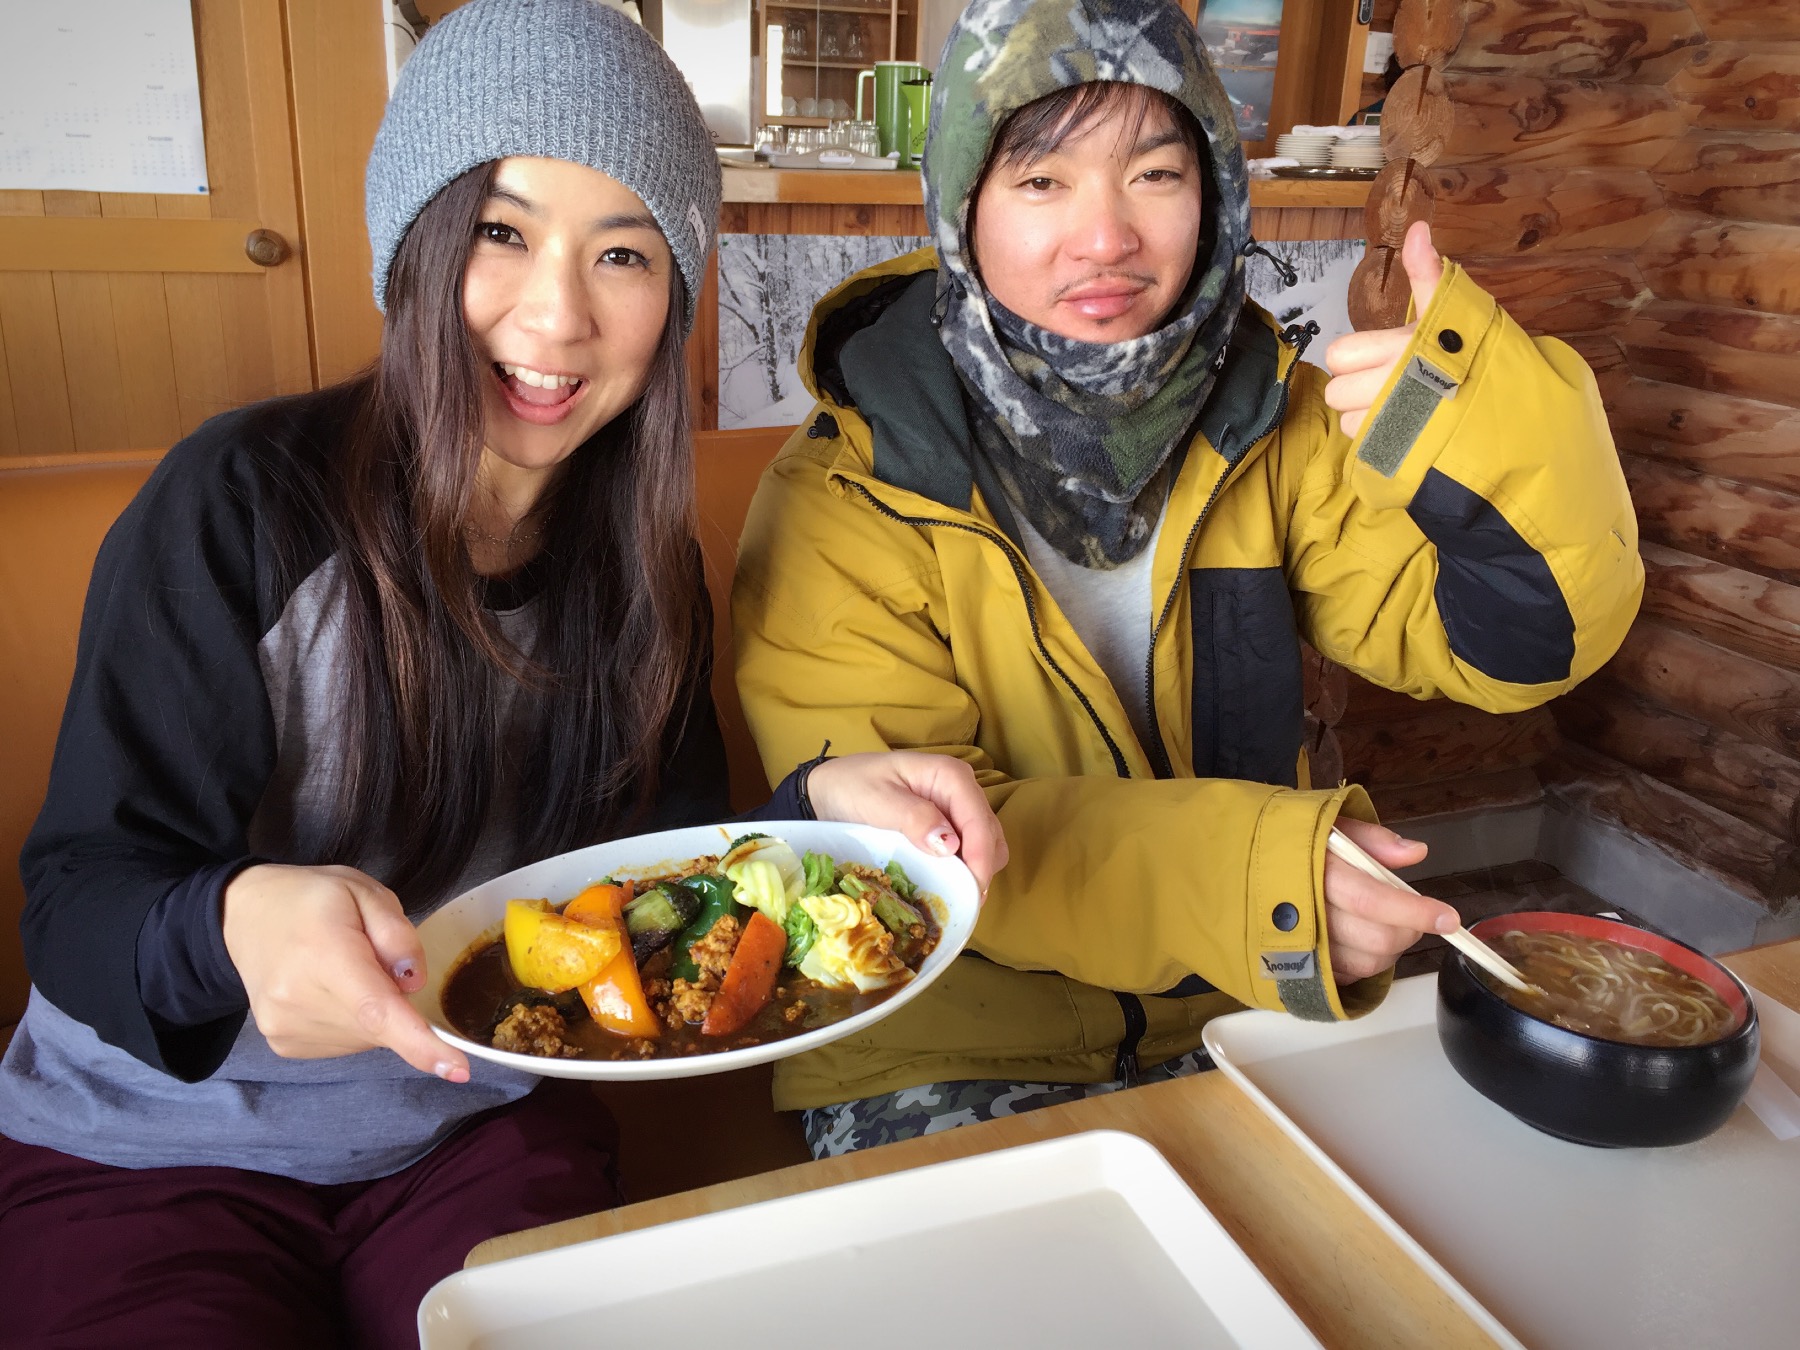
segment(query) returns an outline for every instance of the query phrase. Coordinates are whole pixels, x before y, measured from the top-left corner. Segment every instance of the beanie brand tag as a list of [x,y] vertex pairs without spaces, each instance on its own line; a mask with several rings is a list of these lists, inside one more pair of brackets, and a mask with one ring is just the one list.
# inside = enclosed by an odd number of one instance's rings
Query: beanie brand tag
[[699,252],[703,258],[709,248],[709,231],[706,221],[697,204],[689,203],[688,210],[688,221],[695,235]]

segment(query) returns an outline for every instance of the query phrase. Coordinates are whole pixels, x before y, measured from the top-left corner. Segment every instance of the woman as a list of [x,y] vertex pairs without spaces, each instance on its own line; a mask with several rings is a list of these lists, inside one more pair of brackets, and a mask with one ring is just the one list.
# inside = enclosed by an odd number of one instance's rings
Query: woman
[[[9,1333],[33,1344],[408,1345],[419,1298],[486,1236],[614,1204],[609,1123],[585,1093],[531,1092],[537,1079],[468,1060],[436,1038],[404,998],[426,979],[413,922],[475,880],[593,840],[723,816],[724,756],[707,694],[709,621],[696,547],[682,349],[718,209],[718,168],[692,96],[661,50],[620,14],[582,0],[478,0],[433,29],[409,62],[370,159],[367,197],[384,347],[374,371],[341,387],[219,416],[172,451],[101,550],[46,804],[23,855],[32,1000],[0,1073],[0,1259]],[[934,851],[962,850],[984,886],[1004,847],[967,769],[935,756],[858,756],[801,766],[764,810],[894,824]]]

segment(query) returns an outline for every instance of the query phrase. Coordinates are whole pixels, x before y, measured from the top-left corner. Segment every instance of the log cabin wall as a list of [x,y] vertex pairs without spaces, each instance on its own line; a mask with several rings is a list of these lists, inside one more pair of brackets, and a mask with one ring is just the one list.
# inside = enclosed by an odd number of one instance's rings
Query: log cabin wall
[[[1346,769],[1397,816],[1521,798],[1545,784],[1556,803],[1615,824],[1780,916],[1800,909],[1800,281],[1800,5],[1791,0],[1399,0],[1392,31],[1404,74],[1387,101],[1382,140],[1390,159],[1366,206],[1369,251],[1352,284],[1351,316],[1360,328],[1403,322],[1409,294],[1396,249],[1411,220],[1430,220],[1439,250],[1461,262],[1531,332],[1567,339],[1594,365],[1638,512],[1648,580],[1643,610],[1616,658],[1593,680],[1528,722],[1401,700],[1352,682],[1337,733]],[[1464,754],[1406,744],[1438,723],[1481,751]]]

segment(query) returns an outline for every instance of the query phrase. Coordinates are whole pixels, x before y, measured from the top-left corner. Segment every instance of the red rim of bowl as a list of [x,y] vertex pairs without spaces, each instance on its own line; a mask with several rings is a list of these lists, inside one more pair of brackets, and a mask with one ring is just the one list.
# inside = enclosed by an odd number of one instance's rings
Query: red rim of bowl
[[[1546,931],[1606,939],[1658,956],[1677,969],[1704,982],[1721,998],[1734,1019],[1729,1031],[1701,1045],[1715,1045],[1740,1031],[1748,1019],[1750,1005],[1746,988],[1734,974],[1708,956],[1684,944],[1621,921],[1586,915],[1540,911],[1497,915],[1480,921],[1468,930],[1487,942],[1500,933],[1512,931],[1541,932]],[[1606,1037],[1589,1036],[1613,1044],[1633,1044]]]

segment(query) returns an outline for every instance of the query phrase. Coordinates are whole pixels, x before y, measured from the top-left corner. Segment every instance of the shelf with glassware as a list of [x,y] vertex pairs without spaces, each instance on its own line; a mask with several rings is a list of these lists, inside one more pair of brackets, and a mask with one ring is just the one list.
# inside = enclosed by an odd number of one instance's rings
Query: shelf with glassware
[[[790,3],[762,0],[753,40],[763,64],[766,93],[758,124],[775,124],[802,119],[846,120],[856,115],[857,75],[883,60],[916,59],[918,28],[913,6],[890,0],[870,4],[801,2]],[[871,109],[864,107],[864,119],[874,116]]]

